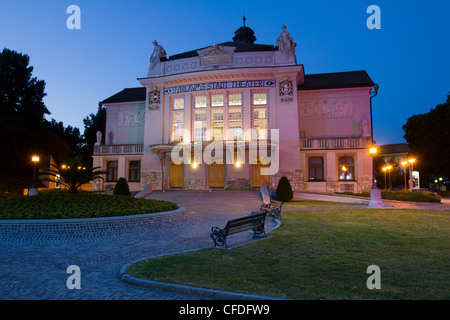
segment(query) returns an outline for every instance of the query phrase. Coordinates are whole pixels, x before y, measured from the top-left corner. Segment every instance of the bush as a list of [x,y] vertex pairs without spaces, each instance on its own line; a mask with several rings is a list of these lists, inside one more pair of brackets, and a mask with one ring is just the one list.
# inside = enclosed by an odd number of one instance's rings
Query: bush
[[292,188],[288,179],[284,176],[279,180],[279,182],[276,191],[276,200],[286,202],[292,200],[293,196],[293,193]]
[[133,215],[169,211],[177,209],[177,204],[172,202],[152,199],[139,199],[128,196],[114,196],[90,192],[80,191],[74,194],[70,193],[66,190],[60,190],[56,191],[41,191],[37,196],[24,196],[0,200],[0,219],[60,219],[89,218]]
[[127,181],[126,182],[125,178],[121,177],[122,178],[119,178],[115,186],[113,191],[113,195],[118,195],[129,196],[131,195]]
[[420,202],[440,202],[441,198],[436,194],[426,191],[412,191],[412,192],[405,190],[394,191],[390,190],[382,190],[382,199],[395,200],[403,201]]

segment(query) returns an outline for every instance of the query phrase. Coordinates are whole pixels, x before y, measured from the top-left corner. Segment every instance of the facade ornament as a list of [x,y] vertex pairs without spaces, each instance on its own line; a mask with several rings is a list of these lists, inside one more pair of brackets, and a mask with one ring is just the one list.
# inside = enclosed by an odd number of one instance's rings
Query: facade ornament
[[286,30],[286,26],[284,25],[283,24],[282,29],[283,30],[280,34],[277,40],[277,44],[279,47],[280,52],[284,54],[288,60],[290,56],[295,54],[295,50],[296,44],[290,34]]
[[153,52],[150,58],[150,68],[153,69],[155,65],[159,63],[160,62],[160,58],[164,57],[165,58],[167,54],[165,50],[161,45],[160,46],[156,40],[154,42],[153,40],[154,48]]
[[154,110],[159,108],[160,100],[160,88],[159,90],[157,86],[152,86],[152,87],[149,92],[149,98],[148,96],[150,109]]

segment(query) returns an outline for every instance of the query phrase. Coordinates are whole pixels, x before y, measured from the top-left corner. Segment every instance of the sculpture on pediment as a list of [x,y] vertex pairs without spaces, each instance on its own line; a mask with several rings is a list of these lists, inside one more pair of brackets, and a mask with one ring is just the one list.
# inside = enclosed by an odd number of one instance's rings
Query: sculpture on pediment
[[288,60],[290,56],[295,54],[295,50],[296,44],[290,34],[286,30],[286,26],[284,25],[283,24],[282,29],[283,30],[280,34],[277,40],[277,44],[279,47],[280,52],[284,54]]
[[154,66],[160,62],[160,58],[164,57],[165,58],[167,54],[163,46],[159,45],[157,41],[153,41],[154,47],[154,49],[150,58],[150,67],[152,70]]

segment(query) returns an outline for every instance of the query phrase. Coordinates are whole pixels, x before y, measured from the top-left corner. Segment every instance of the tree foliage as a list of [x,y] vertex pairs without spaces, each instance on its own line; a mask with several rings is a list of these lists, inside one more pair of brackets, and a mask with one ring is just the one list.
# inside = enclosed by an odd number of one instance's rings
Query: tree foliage
[[31,156],[36,153],[42,157],[54,153],[63,153],[69,150],[67,143],[46,127],[44,116],[50,113],[43,101],[45,94],[45,82],[32,76],[33,67],[29,65],[29,56],[4,48],[0,55],[0,155],[0,192],[20,193],[21,189],[29,187],[32,179],[33,165],[31,161]]
[[417,164],[414,165],[414,169],[420,171],[422,182],[428,183],[434,175],[438,175],[450,177],[450,92],[446,102],[438,105],[427,113],[415,115],[409,118],[406,123],[402,128],[405,133],[404,136],[409,145],[411,154],[417,158]]

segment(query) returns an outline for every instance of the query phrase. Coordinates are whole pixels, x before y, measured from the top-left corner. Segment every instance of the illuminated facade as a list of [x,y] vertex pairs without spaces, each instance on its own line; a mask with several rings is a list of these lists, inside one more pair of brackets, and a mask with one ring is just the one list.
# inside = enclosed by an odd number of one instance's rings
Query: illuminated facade
[[371,94],[374,84],[365,71],[305,75],[304,66],[297,63],[295,52],[296,44],[284,26],[275,46],[255,44],[254,31],[244,25],[236,31],[232,41],[211,45],[205,48],[168,56],[163,47],[155,41],[147,77],[139,78],[140,87],[125,89],[102,102],[107,109],[106,130],[103,134],[105,143],[98,142],[94,149],[94,166],[99,166],[108,171],[104,182],[93,182],[92,190],[110,190],[119,177],[125,177],[132,191],[142,190],[147,183],[154,190],[174,190],[244,189],[259,188],[262,182],[275,189],[279,179],[286,175],[295,191],[316,191],[323,192],[360,191],[370,189],[372,182],[372,160],[367,149],[371,146]]

